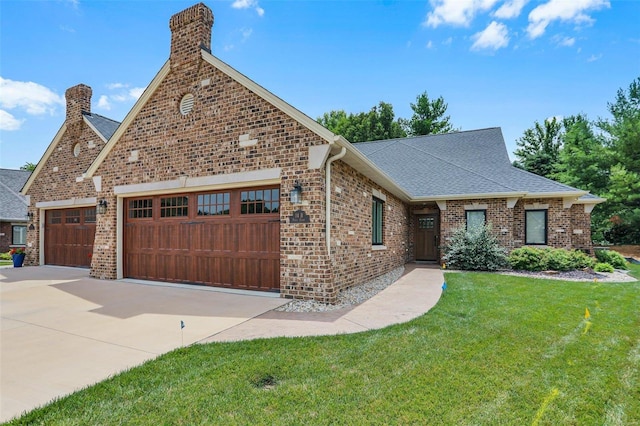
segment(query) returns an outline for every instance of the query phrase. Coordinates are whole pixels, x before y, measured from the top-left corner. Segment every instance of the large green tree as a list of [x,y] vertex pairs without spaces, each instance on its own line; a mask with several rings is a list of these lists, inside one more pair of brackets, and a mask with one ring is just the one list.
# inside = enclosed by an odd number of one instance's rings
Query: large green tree
[[555,174],[562,142],[562,122],[553,117],[553,118],[545,120],[542,124],[536,121],[533,128],[526,129],[523,136],[516,141],[518,147],[514,152],[517,158],[513,165],[544,177],[551,177]]
[[321,117],[317,119],[318,122],[333,132],[343,136],[352,143],[405,137],[406,135],[398,120],[396,120],[392,105],[381,101],[378,105],[373,107],[370,111],[353,114],[354,113],[347,114],[344,110],[333,111],[326,113]]
[[410,104],[413,114],[409,120],[401,120],[404,129],[408,135],[413,136],[446,133],[450,132],[454,130],[453,126],[450,122],[450,116],[445,115],[448,106],[442,96],[432,100],[429,97],[426,91],[416,97],[416,102]]
[[20,167],[20,170],[31,171],[32,173],[35,169],[37,165],[35,164],[30,162],[26,162],[23,166]]

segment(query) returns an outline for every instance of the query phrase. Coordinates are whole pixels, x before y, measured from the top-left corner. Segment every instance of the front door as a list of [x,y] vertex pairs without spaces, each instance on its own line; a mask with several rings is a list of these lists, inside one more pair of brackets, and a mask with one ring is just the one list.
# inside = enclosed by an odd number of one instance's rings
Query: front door
[[415,240],[416,260],[429,261],[438,261],[439,220],[439,213],[433,213],[429,214],[415,215]]

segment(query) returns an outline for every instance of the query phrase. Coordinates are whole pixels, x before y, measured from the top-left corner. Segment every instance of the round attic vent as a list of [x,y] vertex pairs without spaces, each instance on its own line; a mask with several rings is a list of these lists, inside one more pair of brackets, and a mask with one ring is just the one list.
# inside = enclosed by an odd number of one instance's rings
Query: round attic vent
[[185,95],[184,95],[180,103],[180,111],[182,115],[186,115],[190,113],[192,111],[194,103],[194,98],[193,94],[189,93]]

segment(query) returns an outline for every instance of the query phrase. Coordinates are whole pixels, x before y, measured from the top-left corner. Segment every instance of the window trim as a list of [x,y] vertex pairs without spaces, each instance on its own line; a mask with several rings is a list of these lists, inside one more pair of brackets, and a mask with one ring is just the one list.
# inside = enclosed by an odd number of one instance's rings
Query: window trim
[[[525,210],[524,233],[525,245],[538,245],[542,246],[548,244],[548,209],[531,209]],[[536,212],[544,212],[544,242],[540,243],[541,242],[530,242],[529,237],[527,231],[528,214]]]
[[482,212],[484,216],[483,226],[487,224],[487,209],[467,209],[469,210],[465,210],[465,229],[469,230],[469,213],[473,213]]
[[371,219],[372,223],[371,227],[372,237],[372,246],[384,246],[384,201],[377,197],[373,196],[372,199],[372,214]]

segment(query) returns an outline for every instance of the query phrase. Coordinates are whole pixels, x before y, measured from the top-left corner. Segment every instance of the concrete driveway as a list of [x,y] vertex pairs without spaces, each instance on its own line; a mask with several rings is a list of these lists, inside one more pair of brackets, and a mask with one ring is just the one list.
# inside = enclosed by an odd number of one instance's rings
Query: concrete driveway
[[[158,285],[91,279],[86,269],[54,267],[0,268],[0,313],[1,317],[0,354],[0,421],[4,421],[48,402],[54,398],[82,388],[176,348],[203,340],[273,309],[289,301],[261,293],[233,294],[194,286]],[[181,330],[181,320],[186,326]]]

